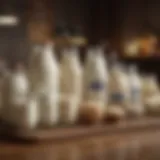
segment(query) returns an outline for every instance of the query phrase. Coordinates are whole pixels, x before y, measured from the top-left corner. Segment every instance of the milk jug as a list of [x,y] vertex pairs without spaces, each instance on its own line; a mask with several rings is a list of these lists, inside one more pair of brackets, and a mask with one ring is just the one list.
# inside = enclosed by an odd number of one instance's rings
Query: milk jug
[[[81,99],[82,93],[82,70],[78,56],[78,50],[75,48],[70,48],[72,49],[67,49],[63,51],[60,67],[60,90],[61,96],[60,111],[61,113],[59,114],[63,116],[60,117],[60,121],[63,121],[64,123],[68,123],[67,120],[65,121],[64,114],[67,116],[68,114],[68,120],[69,118],[70,122],[74,122],[78,111],[79,103]],[[75,116],[71,116],[74,115],[75,113]],[[65,113],[63,113],[64,111]]]
[[117,62],[118,63],[116,63],[112,66],[110,70],[109,85],[109,104],[112,105],[118,105],[123,108],[125,108],[128,102],[128,96],[129,90],[128,81],[125,69],[124,68],[121,64]]
[[134,65],[129,67],[129,72],[128,74],[130,90],[129,97],[130,95],[129,101],[130,101],[128,106],[128,110],[131,114],[136,115],[142,115],[144,111],[144,108],[142,98],[142,84],[140,76],[138,73],[136,66],[135,67]]
[[84,96],[84,101],[91,101],[102,105],[101,106],[103,109],[105,105],[107,100],[107,78],[108,80],[107,74],[106,65],[102,50],[98,48],[94,49],[92,48],[88,50],[88,54],[86,60],[84,70],[84,75],[83,79],[84,83],[84,92],[83,90]]
[[45,126],[51,126],[57,123],[59,114],[58,112],[59,94],[59,71],[57,62],[52,51],[53,45],[51,44],[46,44],[46,45],[37,51],[35,55],[32,59],[32,63],[30,64],[36,63],[35,68],[32,68],[31,66],[32,75],[35,71],[36,73],[36,77],[32,76],[31,77],[32,84],[32,88],[33,92],[37,97],[39,105],[40,113],[40,123],[44,125]]

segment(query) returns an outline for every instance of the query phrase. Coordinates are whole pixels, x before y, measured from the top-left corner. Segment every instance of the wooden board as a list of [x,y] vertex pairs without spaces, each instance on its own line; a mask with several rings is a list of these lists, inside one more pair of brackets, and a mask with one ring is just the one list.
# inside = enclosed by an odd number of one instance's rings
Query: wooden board
[[21,140],[34,141],[39,141],[50,140],[57,141],[69,139],[80,138],[102,135],[117,134],[132,132],[142,131],[147,130],[151,130],[155,129],[160,128],[160,118],[147,117],[143,118],[134,120],[125,120],[120,122],[116,124],[107,124],[87,126],[78,125],[76,126],[55,127],[50,129],[42,129],[28,130],[16,129],[11,127],[4,123],[1,124],[1,136],[6,136],[12,138]]

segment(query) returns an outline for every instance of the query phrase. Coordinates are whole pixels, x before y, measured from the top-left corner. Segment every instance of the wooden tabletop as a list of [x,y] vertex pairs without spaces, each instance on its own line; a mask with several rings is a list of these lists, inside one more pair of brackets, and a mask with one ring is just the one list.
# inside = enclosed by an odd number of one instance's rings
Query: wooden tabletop
[[54,142],[50,141],[46,141],[42,143],[26,143],[18,141],[18,142],[3,140],[0,141],[0,160],[91,160],[89,159],[96,160],[105,160],[103,159],[112,160],[160,160],[160,153],[159,149],[160,145],[160,138],[159,140],[160,133],[160,129],[153,129],[149,131],[143,131],[132,133],[134,132],[128,133],[122,133],[118,134],[89,137],[77,139]]

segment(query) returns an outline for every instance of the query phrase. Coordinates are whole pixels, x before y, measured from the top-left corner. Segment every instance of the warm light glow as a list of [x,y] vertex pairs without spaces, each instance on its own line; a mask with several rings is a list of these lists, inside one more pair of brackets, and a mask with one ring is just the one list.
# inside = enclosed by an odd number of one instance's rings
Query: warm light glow
[[15,16],[11,15],[4,15],[6,16],[2,15],[4,16],[0,16],[0,26],[14,26],[18,25],[19,21],[19,18]]
[[132,40],[128,42],[126,42],[124,47],[124,51],[127,56],[137,56],[139,49],[139,43],[138,39],[133,39],[135,40]]

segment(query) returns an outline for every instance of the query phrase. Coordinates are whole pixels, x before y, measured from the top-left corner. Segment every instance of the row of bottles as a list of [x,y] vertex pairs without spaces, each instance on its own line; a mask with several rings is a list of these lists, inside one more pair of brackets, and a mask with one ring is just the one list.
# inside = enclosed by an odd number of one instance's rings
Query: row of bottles
[[[19,63],[14,71],[6,74],[3,78],[1,93],[1,115],[2,119],[20,128],[34,128],[39,125],[51,127],[52,126],[59,123],[66,124],[74,124],[81,115],[82,119],[89,118],[91,121],[102,120],[109,112],[118,116],[125,116],[126,114],[130,116],[139,116],[145,113],[145,102],[152,107],[154,99],[148,94],[159,96],[159,90],[158,85],[154,78],[146,78],[142,82],[142,76],[140,76],[135,66],[131,66],[128,68],[116,61],[111,65],[107,65],[107,62],[104,57],[102,48],[97,46],[89,49],[86,58],[84,66],[81,65],[78,56],[78,50],[75,48],[70,48],[63,50],[62,58],[61,58],[60,63],[58,63],[53,52],[53,44],[48,44],[42,47],[38,46],[35,47],[30,58],[29,69],[25,70]],[[159,106],[159,101],[157,100],[158,108]],[[156,89],[158,93],[154,93]]]

